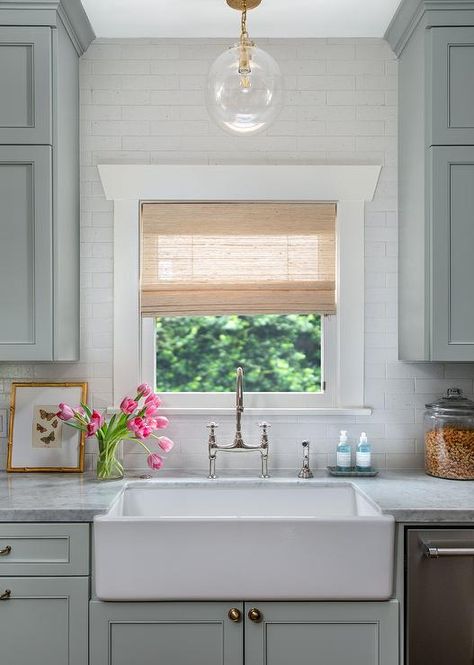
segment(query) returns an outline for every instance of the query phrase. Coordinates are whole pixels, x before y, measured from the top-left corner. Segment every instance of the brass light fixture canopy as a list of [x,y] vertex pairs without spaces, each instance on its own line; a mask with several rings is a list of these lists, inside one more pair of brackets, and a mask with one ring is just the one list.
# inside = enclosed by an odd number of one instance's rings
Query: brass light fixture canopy
[[255,8],[261,4],[261,0],[247,0],[245,3],[244,0],[226,0],[228,5],[229,6],[234,9],[243,12],[245,9],[250,10]]

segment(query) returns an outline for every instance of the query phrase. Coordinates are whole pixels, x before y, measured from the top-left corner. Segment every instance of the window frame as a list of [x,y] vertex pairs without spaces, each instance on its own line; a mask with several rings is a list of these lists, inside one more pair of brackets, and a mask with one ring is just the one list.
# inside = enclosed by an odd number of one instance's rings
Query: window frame
[[[275,409],[264,406],[248,410],[263,413],[273,412],[307,415],[311,414],[368,415],[372,410],[364,406],[364,240],[365,202],[372,200],[382,167],[373,165],[246,166],[184,165],[99,165],[98,170],[107,200],[114,201],[114,371],[113,375],[114,405],[118,405],[124,394],[132,392],[142,378],[142,328],[139,307],[139,232],[141,203],[149,201],[175,202],[216,201],[236,202],[249,201],[335,202],[337,206],[337,280],[336,297],[338,310],[335,319],[337,351],[334,406],[302,405]],[[180,413],[227,412],[231,409],[216,407],[211,398],[208,407],[167,406],[167,411]]]

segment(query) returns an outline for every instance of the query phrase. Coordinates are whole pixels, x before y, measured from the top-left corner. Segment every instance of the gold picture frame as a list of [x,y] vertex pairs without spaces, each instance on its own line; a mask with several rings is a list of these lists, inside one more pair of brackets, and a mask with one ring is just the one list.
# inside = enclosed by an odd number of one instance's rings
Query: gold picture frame
[[[85,433],[70,427],[55,416],[55,410],[60,402],[65,402],[74,407],[86,402],[88,386],[86,382],[13,382],[11,388],[7,460],[7,472],[17,473],[42,472],[82,473],[84,469]],[[56,457],[59,464],[52,463]]]

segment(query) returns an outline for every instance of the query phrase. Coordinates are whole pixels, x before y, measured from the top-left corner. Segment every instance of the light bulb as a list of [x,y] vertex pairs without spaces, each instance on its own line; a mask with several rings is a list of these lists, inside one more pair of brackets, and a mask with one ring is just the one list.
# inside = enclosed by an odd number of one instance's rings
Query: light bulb
[[274,121],[281,109],[283,101],[283,89],[281,72],[277,62],[266,52],[256,46],[247,37],[243,37],[239,43],[230,48],[218,57],[212,65],[208,77],[206,93],[206,104],[211,117],[227,132],[241,134],[253,134],[264,130]]

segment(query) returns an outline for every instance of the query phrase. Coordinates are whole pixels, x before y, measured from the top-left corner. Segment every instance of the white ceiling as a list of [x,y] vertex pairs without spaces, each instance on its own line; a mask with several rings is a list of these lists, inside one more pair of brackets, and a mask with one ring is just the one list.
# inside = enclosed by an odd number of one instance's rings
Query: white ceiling
[[[235,37],[239,27],[239,15],[229,8],[224,0],[81,0],[98,37],[180,37],[184,38],[205,37]],[[401,0],[262,0],[260,7],[249,13],[249,34],[254,37],[297,38],[322,37],[382,37]]]

